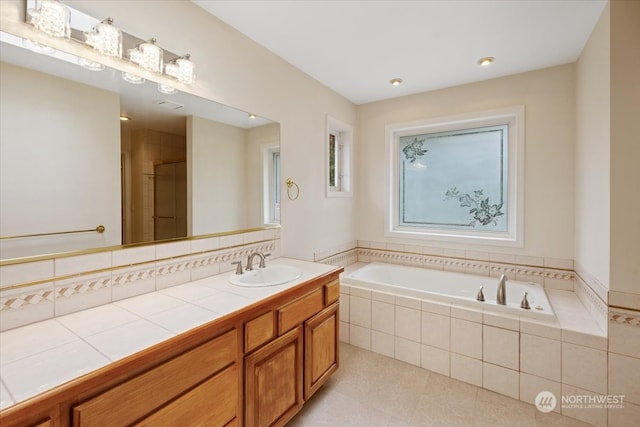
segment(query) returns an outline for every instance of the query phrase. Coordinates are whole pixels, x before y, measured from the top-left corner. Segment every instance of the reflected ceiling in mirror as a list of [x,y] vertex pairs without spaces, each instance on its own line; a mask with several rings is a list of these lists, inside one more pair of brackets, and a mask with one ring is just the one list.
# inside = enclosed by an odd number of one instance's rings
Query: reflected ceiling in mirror
[[[90,71],[77,65],[77,57],[57,51],[61,58],[32,52],[22,46],[22,39],[3,33],[0,51],[2,89],[1,143],[0,260],[8,259],[189,236],[230,232],[279,224],[279,124],[275,122],[183,92],[170,95],[158,92],[155,81],[133,86],[123,80],[120,71],[107,67],[101,72]],[[166,214],[158,203],[180,205],[181,215]],[[106,227],[105,233],[92,232],[57,234],[68,231],[95,229],[99,224]],[[55,235],[19,238],[15,236],[47,233]],[[167,171],[174,176],[173,183],[165,183]],[[120,123],[121,114],[132,120]]]

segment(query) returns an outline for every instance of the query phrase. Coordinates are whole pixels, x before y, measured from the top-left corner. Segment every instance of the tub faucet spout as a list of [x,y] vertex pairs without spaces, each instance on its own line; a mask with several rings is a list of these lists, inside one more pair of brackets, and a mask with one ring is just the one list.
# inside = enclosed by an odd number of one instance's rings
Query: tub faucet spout
[[497,296],[496,303],[502,305],[506,305],[506,286],[507,278],[505,274],[502,274],[500,278],[500,279],[497,291]]

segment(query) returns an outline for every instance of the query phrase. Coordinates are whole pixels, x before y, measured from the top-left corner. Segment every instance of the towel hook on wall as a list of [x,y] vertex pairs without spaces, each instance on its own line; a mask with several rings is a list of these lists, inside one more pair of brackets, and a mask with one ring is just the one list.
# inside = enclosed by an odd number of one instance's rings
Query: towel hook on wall
[[[287,195],[290,200],[297,200],[300,194],[300,190],[298,184],[294,182],[291,178],[286,179],[287,191]],[[292,196],[291,191],[292,187],[293,189],[295,186],[295,196]]]

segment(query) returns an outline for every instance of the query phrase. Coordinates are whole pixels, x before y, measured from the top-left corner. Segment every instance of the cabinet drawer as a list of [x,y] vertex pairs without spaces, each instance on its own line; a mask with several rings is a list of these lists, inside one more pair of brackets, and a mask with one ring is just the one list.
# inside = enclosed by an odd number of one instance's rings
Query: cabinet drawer
[[222,427],[235,418],[238,406],[238,372],[235,364],[186,393],[135,425],[139,427],[164,425],[169,426],[217,426]]
[[160,365],[121,384],[73,408],[73,420],[75,426],[112,425],[129,425],[154,411],[163,405],[237,360],[237,333],[234,329]]
[[244,330],[244,341],[245,353],[248,353],[276,337],[275,324],[275,319],[273,311],[270,311],[245,323]]
[[323,288],[319,288],[278,309],[278,335],[281,335],[285,332],[300,324],[307,319],[321,310],[324,305],[324,301]]
[[338,300],[340,295],[340,284],[339,280],[335,280],[325,285],[325,305],[329,305]]

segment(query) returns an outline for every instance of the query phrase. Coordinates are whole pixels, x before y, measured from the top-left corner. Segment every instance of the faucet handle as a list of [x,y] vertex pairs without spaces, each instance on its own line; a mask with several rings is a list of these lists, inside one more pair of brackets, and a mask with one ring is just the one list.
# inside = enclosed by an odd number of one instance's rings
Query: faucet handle
[[262,258],[260,260],[259,268],[266,268],[266,262],[265,262],[267,257],[271,255],[271,253],[264,253]]
[[235,261],[230,264],[235,265],[236,265],[236,270],[235,274],[238,275],[242,275],[243,273],[242,261],[240,259],[239,261]]

